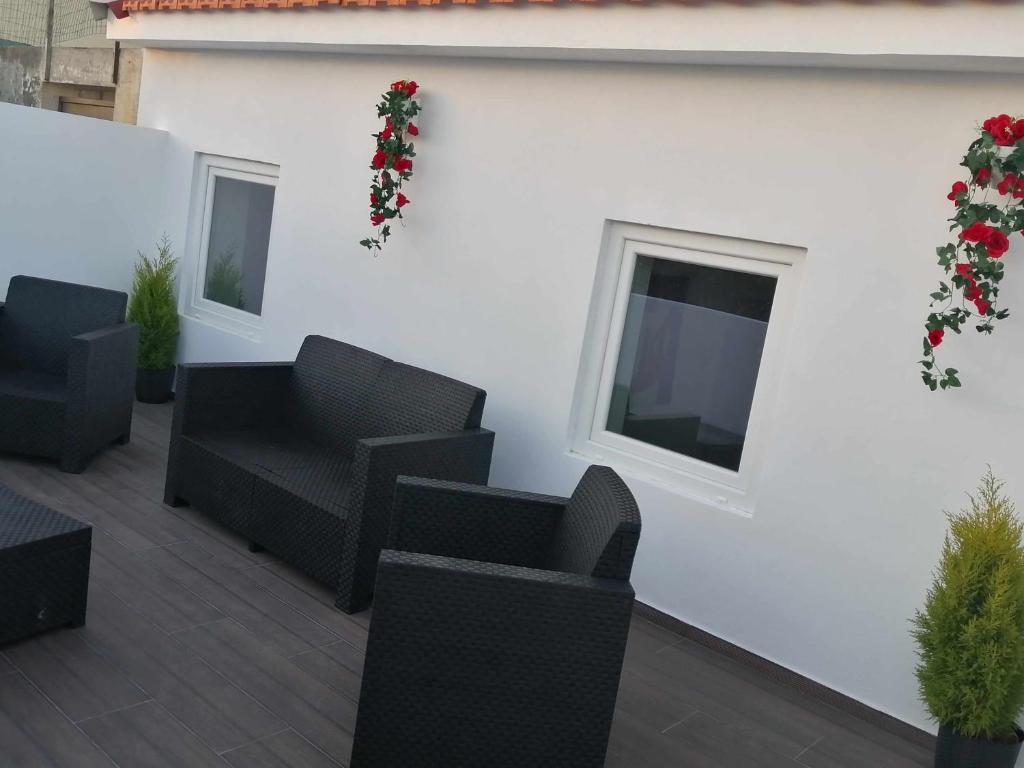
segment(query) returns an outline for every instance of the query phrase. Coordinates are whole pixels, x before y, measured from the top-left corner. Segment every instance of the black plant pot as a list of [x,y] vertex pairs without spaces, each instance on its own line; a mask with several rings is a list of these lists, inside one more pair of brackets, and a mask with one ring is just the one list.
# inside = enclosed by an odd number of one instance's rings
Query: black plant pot
[[145,403],[164,403],[171,399],[173,382],[176,368],[172,367],[164,369],[137,369],[136,396],[139,401]]
[[968,738],[958,734],[947,726],[941,726],[936,745],[934,768],[1013,768],[1024,740],[1024,731],[1016,727],[1016,741],[994,741],[978,738]]

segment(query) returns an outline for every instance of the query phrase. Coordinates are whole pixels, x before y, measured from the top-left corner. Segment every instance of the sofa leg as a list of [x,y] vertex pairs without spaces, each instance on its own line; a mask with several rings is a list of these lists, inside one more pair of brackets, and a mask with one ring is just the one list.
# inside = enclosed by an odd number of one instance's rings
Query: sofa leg
[[252,553],[260,553],[265,551],[265,547],[255,542],[250,542],[248,545],[248,551]]
[[130,433],[127,432],[117,437],[114,441],[114,444],[119,445],[127,445],[130,441]]
[[60,459],[59,468],[61,472],[72,474],[80,474],[84,471],[88,464],[88,460],[77,457],[69,457],[65,456]]
[[189,502],[185,499],[172,493],[167,493],[164,498],[164,503],[171,507],[178,507],[189,506]]
[[74,629],[84,627],[86,623],[85,615],[83,614],[82,616],[68,622],[64,626],[69,629]]

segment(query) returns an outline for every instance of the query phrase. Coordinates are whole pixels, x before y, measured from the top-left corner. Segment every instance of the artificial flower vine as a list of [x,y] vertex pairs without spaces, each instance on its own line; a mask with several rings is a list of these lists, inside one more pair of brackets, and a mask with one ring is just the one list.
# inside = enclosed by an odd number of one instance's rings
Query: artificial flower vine
[[376,138],[376,151],[371,160],[370,168],[374,173],[369,195],[370,207],[370,221],[378,230],[376,236],[363,239],[360,244],[376,254],[391,235],[390,221],[396,218],[403,219],[402,210],[410,201],[402,191],[403,183],[412,177],[414,146],[407,138],[419,135],[419,130],[412,120],[421,110],[419,102],[413,98],[419,89],[415,81],[400,80],[393,83],[377,105],[378,117],[386,118],[383,131],[372,135]]
[[1005,275],[1002,258],[1010,247],[1009,234],[1024,231],[1024,120],[1004,114],[990,118],[983,123],[980,136],[970,146],[961,164],[969,171],[968,179],[955,182],[947,197],[956,207],[949,231],[960,230],[956,240],[937,248],[938,262],[951,277],[949,283],[940,281],[939,290],[931,294],[933,312],[928,315],[921,362],[923,382],[932,390],[961,386],[957,369],[938,367],[935,350],[942,342],[947,329],[959,334],[963,325],[975,319],[977,332],[991,335],[995,321],[1007,318],[1010,310],[998,306],[999,284]]

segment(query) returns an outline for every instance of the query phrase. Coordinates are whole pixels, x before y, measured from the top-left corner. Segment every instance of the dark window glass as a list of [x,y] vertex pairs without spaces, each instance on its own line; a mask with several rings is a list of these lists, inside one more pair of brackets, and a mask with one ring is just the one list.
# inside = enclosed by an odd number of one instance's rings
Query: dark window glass
[[777,278],[639,255],[630,292],[607,422],[607,430],[731,470],[738,470],[776,285]]
[[273,186],[219,176],[215,181],[204,289],[204,298],[257,315],[261,315],[275,192]]

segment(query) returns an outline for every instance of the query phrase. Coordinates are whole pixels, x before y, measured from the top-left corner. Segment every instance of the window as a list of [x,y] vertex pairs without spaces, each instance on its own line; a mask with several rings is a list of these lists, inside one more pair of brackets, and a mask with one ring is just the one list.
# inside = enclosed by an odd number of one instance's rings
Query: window
[[752,512],[751,481],[758,458],[779,349],[803,250],[784,246],[619,223],[609,224],[597,277],[575,408],[573,450],[593,459],[605,460],[742,513]]
[[235,332],[258,338],[268,262],[278,170],[276,166],[202,154],[197,161],[196,195],[192,213],[193,255],[192,285],[186,314]]

